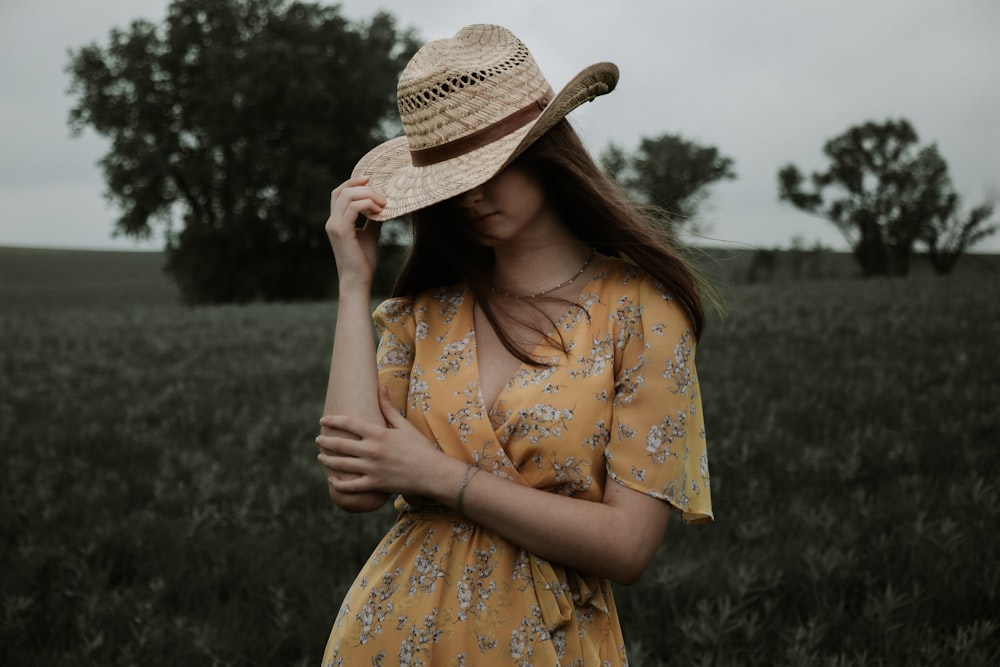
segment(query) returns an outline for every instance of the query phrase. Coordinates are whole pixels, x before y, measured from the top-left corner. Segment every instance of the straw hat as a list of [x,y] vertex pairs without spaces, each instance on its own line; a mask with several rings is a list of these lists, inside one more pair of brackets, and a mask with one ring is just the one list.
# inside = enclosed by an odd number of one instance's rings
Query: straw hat
[[581,71],[560,91],[554,94],[525,45],[507,29],[494,25],[468,25],[453,37],[429,42],[416,53],[402,73],[397,88],[397,103],[405,135],[381,144],[363,157],[354,169],[353,176],[370,176],[370,185],[385,196],[388,201],[381,214],[368,216],[375,220],[391,219],[445,200],[485,183],[577,106],[613,90],[618,80],[618,68],[612,63],[597,63]]

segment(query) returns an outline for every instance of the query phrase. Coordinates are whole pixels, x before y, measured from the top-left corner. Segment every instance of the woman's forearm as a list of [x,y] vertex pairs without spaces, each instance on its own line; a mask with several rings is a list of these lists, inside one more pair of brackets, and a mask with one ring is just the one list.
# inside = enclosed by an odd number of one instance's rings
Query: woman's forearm
[[[482,471],[469,478],[462,495],[462,514],[537,556],[579,571],[599,575],[623,584],[632,584],[647,567],[661,541],[669,516],[669,509],[666,503],[619,485],[609,478],[603,502],[591,501],[563,496],[526,486]],[[432,499],[456,509],[458,492],[469,469],[464,462],[451,459],[439,468],[430,493]]]
[[497,476],[448,455],[428,440],[393,406],[386,388],[376,394],[385,425],[378,425],[354,415],[332,412],[323,419],[325,428],[338,428],[352,437],[317,437],[321,452],[317,458],[328,469],[353,476],[330,481],[333,492],[366,492],[375,489],[428,498],[453,509],[535,555],[582,572],[599,575],[624,584],[633,583],[647,567],[661,541],[671,511],[666,503],[608,480],[601,501],[572,498],[534,488]]
[[338,306],[333,348],[324,410],[324,414],[348,414],[372,423],[385,424],[377,399],[378,383],[375,354],[375,346],[370,317],[370,292],[360,288],[341,290]]
[[[377,395],[378,387],[374,338],[370,322],[370,290],[365,287],[342,286],[338,306],[332,355],[323,414],[348,414],[371,423],[384,425],[385,421],[379,408]],[[372,511],[382,506],[388,498],[388,494],[376,493],[343,494],[336,491],[330,486],[330,494],[334,501],[343,509],[354,512]],[[356,437],[351,434],[321,426],[321,433],[326,436],[335,434]]]

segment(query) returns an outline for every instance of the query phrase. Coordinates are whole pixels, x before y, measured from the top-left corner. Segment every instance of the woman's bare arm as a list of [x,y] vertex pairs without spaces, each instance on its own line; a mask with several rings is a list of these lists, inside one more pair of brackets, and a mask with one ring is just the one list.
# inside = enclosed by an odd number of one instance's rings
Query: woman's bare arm
[[537,556],[582,572],[599,575],[625,585],[634,582],[649,565],[663,537],[670,511],[666,503],[620,485],[609,479],[601,502],[566,497],[525,486],[482,471],[468,478],[469,466],[437,449],[393,408],[384,389],[378,394],[388,427],[380,427],[350,417],[326,416],[322,423],[359,435],[361,440],[319,437],[320,461],[331,469],[355,474],[355,478],[331,483],[340,491],[390,490],[404,494],[427,497],[453,509],[457,508],[459,490],[467,479],[463,496],[463,514]]
[[[383,198],[368,187],[366,179],[351,179],[335,189],[331,196],[331,214],[325,226],[337,262],[339,293],[337,317],[324,412],[349,415],[369,423],[381,425],[386,424],[378,403],[378,383],[374,341],[370,317],[371,287],[377,259],[377,247],[380,224],[369,221],[360,229],[356,227],[356,219],[367,212],[377,212],[385,202]],[[324,468],[331,498],[342,509],[352,512],[367,512],[380,508],[388,498],[388,493],[374,491],[354,493],[337,490],[335,482],[351,479],[354,475]],[[354,436],[350,433],[330,428],[321,424],[321,435]]]
[[[463,514],[535,555],[579,571],[595,574],[625,585],[634,583],[647,568],[663,538],[670,512],[666,503],[625,487],[608,478],[602,502],[596,502],[559,495],[530,487],[480,471],[468,480],[463,499]],[[433,487],[434,500],[453,508],[467,465],[452,458],[457,463],[440,472],[441,482]]]

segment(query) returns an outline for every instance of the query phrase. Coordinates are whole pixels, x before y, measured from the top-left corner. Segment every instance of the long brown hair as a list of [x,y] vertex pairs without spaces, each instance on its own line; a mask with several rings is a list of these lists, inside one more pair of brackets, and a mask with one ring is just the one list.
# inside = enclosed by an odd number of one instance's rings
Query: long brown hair
[[[517,158],[517,163],[531,169],[541,180],[546,197],[575,236],[604,255],[625,259],[654,277],[675,300],[689,320],[695,337],[700,338],[705,326],[705,315],[701,295],[702,289],[711,289],[683,254],[673,234],[625,196],[621,190],[598,166],[570,124],[564,118]],[[414,240],[393,290],[393,296],[414,296],[427,288],[462,283],[467,285],[506,348],[522,361],[535,365],[543,365],[510,338],[499,316],[502,312],[491,288],[494,258],[492,249],[479,243],[470,229],[459,217],[457,207],[445,202],[412,213]]]

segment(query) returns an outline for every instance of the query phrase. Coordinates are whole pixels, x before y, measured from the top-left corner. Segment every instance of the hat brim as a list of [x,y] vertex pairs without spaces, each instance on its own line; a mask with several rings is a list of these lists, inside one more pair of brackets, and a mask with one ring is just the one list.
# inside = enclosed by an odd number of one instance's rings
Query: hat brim
[[575,108],[613,90],[618,83],[619,71],[613,63],[601,62],[584,69],[559,91],[535,120],[496,141],[462,155],[434,164],[416,167],[412,164],[407,138],[403,136],[387,141],[368,152],[355,166],[351,177],[367,176],[371,187],[386,197],[387,203],[380,214],[367,216],[372,220],[381,221],[393,219],[451,198],[485,183],[498,173],[534,142]]

